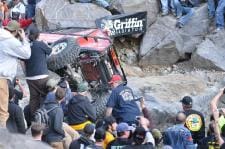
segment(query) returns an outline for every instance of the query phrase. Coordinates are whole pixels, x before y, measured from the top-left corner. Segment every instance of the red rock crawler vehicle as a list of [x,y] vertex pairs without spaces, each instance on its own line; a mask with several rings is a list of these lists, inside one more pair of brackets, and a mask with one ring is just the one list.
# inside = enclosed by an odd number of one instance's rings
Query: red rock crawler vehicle
[[48,43],[53,49],[52,53],[48,59],[48,67],[50,70],[55,72],[62,77],[67,76],[72,89],[76,90],[76,84],[78,80],[76,78],[76,74],[79,73],[86,82],[88,82],[93,99],[95,98],[94,102],[97,108],[98,116],[103,114],[103,110],[106,102],[106,97],[110,88],[108,84],[113,74],[120,74],[123,78],[126,84],[126,77],[120,64],[116,51],[113,46],[112,41],[107,35],[107,34],[98,29],[90,29],[78,32],[73,29],[69,29],[67,30],[50,32],[46,33],[41,33],[40,39]]

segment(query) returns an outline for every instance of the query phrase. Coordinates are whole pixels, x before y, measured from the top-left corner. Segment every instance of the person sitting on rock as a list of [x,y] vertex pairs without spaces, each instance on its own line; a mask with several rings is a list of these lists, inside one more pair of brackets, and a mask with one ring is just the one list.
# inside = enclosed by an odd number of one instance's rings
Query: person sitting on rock
[[[178,20],[177,25],[176,23],[176,27],[180,28],[184,27],[184,24],[185,26],[193,15],[194,13],[194,9],[190,7],[193,7],[191,3],[190,4],[189,0],[173,0],[175,11],[176,9],[176,16]],[[195,4],[194,2],[193,4]],[[197,6],[196,4],[195,6]]]
[[204,118],[202,113],[198,111],[192,109],[193,102],[191,97],[187,96],[185,96],[181,101],[184,112],[186,116],[186,120],[185,125],[191,132],[193,139],[193,140],[195,144],[199,142],[201,139],[205,137],[205,123]]
[[106,112],[106,116],[108,116],[113,115],[116,119],[118,123],[122,122],[126,122],[127,123],[130,125],[135,124],[136,118],[136,116],[140,116],[140,110],[137,104],[134,100],[134,97],[132,89],[128,87],[124,84],[120,75],[113,75],[111,81],[108,83],[113,87],[112,92],[110,96],[106,105],[107,107]]
[[91,3],[91,2],[95,3],[101,7],[102,7],[109,11],[113,14],[121,14],[121,12],[120,12],[116,9],[110,6],[110,4],[105,0],[69,0],[70,4],[73,4],[74,2],[87,3]]
[[174,15],[175,13],[175,8],[174,10],[173,0],[161,0],[161,6],[162,12],[162,16],[168,15],[169,13],[170,8],[172,12]]
[[224,16],[225,2],[224,0],[219,0],[218,3],[218,5],[216,9],[215,20],[216,18],[216,28],[215,32],[219,32],[223,30],[224,30]]

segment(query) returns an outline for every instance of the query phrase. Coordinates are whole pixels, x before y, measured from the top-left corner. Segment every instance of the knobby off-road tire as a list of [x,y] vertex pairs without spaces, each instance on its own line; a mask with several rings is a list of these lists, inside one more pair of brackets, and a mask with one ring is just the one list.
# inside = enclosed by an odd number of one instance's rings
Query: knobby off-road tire
[[55,71],[64,67],[68,64],[71,64],[76,62],[78,55],[79,57],[80,48],[76,42],[74,38],[70,37],[68,38],[64,38],[57,41],[52,44],[53,49],[52,53],[48,59],[47,63],[50,70]]
[[95,100],[92,104],[96,109],[97,119],[103,119],[105,116],[106,110],[106,106],[108,99],[110,95],[110,93],[108,92],[104,92],[102,93],[97,94],[93,95],[92,93],[92,95]]

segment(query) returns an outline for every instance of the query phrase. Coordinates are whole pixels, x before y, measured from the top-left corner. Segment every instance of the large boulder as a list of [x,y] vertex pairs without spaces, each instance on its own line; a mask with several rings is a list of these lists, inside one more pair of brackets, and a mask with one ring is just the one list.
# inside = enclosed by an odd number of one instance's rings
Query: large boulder
[[198,46],[197,51],[193,54],[191,59],[194,66],[206,69],[210,69],[219,70],[225,71],[225,63],[224,59],[225,55],[225,49],[215,45],[211,40],[207,39],[205,41]]
[[62,28],[74,27],[83,28],[94,28],[96,27],[95,22],[96,19],[106,16],[111,15],[111,13],[105,9],[94,4],[90,3],[76,3],[72,5],[66,0],[43,0],[37,4],[36,11],[36,21],[39,28],[39,29],[43,30],[47,30],[51,29],[52,30]]
[[183,40],[176,30],[175,29],[175,25],[176,21],[173,17],[169,16],[167,17],[159,18],[156,23],[155,23],[149,28],[148,29],[142,40],[139,56],[140,56],[140,60],[139,65],[144,66],[151,64],[160,65],[164,65],[164,64],[168,65],[176,63],[179,59],[181,55],[180,54],[182,50],[183,44]]
[[139,66],[146,66],[150,64],[159,65],[165,65],[163,64],[171,65],[177,62],[177,61],[189,58],[188,56],[195,51],[197,45],[201,43],[208,31],[209,23],[207,13],[207,8],[206,4],[205,4],[195,9],[195,14],[187,25],[185,25],[183,29],[174,28],[177,21],[173,16],[160,17],[154,24],[149,27],[142,40],[139,53],[140,59]]
[[155,22],[157,18],[157,16],[159,12],[158,0],[132,0],[132,2],[129,0],[111,0],[111,2],[112,6],[116,7],[116,8],[125,13],[132,13],[142,11],[147,11],[148,14],[147,15],[148,26]]
[[29,149],[34,148],[34,149],[38,148],[43,149],[51,149],[51,147],[50,147],[45,144],[38,141],[31,140],[33,139],[29,137],[24,135],[14,134],[9,133],[7,130],[3,129],[0,128],[0,148],[3,149],[16,149],[14,148],[21,149]]

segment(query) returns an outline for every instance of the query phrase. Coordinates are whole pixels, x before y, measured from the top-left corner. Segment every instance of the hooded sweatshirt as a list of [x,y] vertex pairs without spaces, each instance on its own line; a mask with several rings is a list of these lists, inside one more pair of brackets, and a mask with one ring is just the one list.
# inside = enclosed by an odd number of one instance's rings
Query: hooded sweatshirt
[[88,120],[95,122],[96,118],[96,111],[86,96],[84,96],[77,94],[79,95],[75,95],[69,102],[68,107],[68,121],[70,125],[75,125],[80,124]]
[[17,59],[27,59],[30,57],[31,53],[30,45],[28,41],[26,40],[25,40],[22,42],[21,42],[17,39],[9,32],[1,28],[0,29],[0,70],[0,78],[4,78],[11,79],[15,77],[17,70]]

